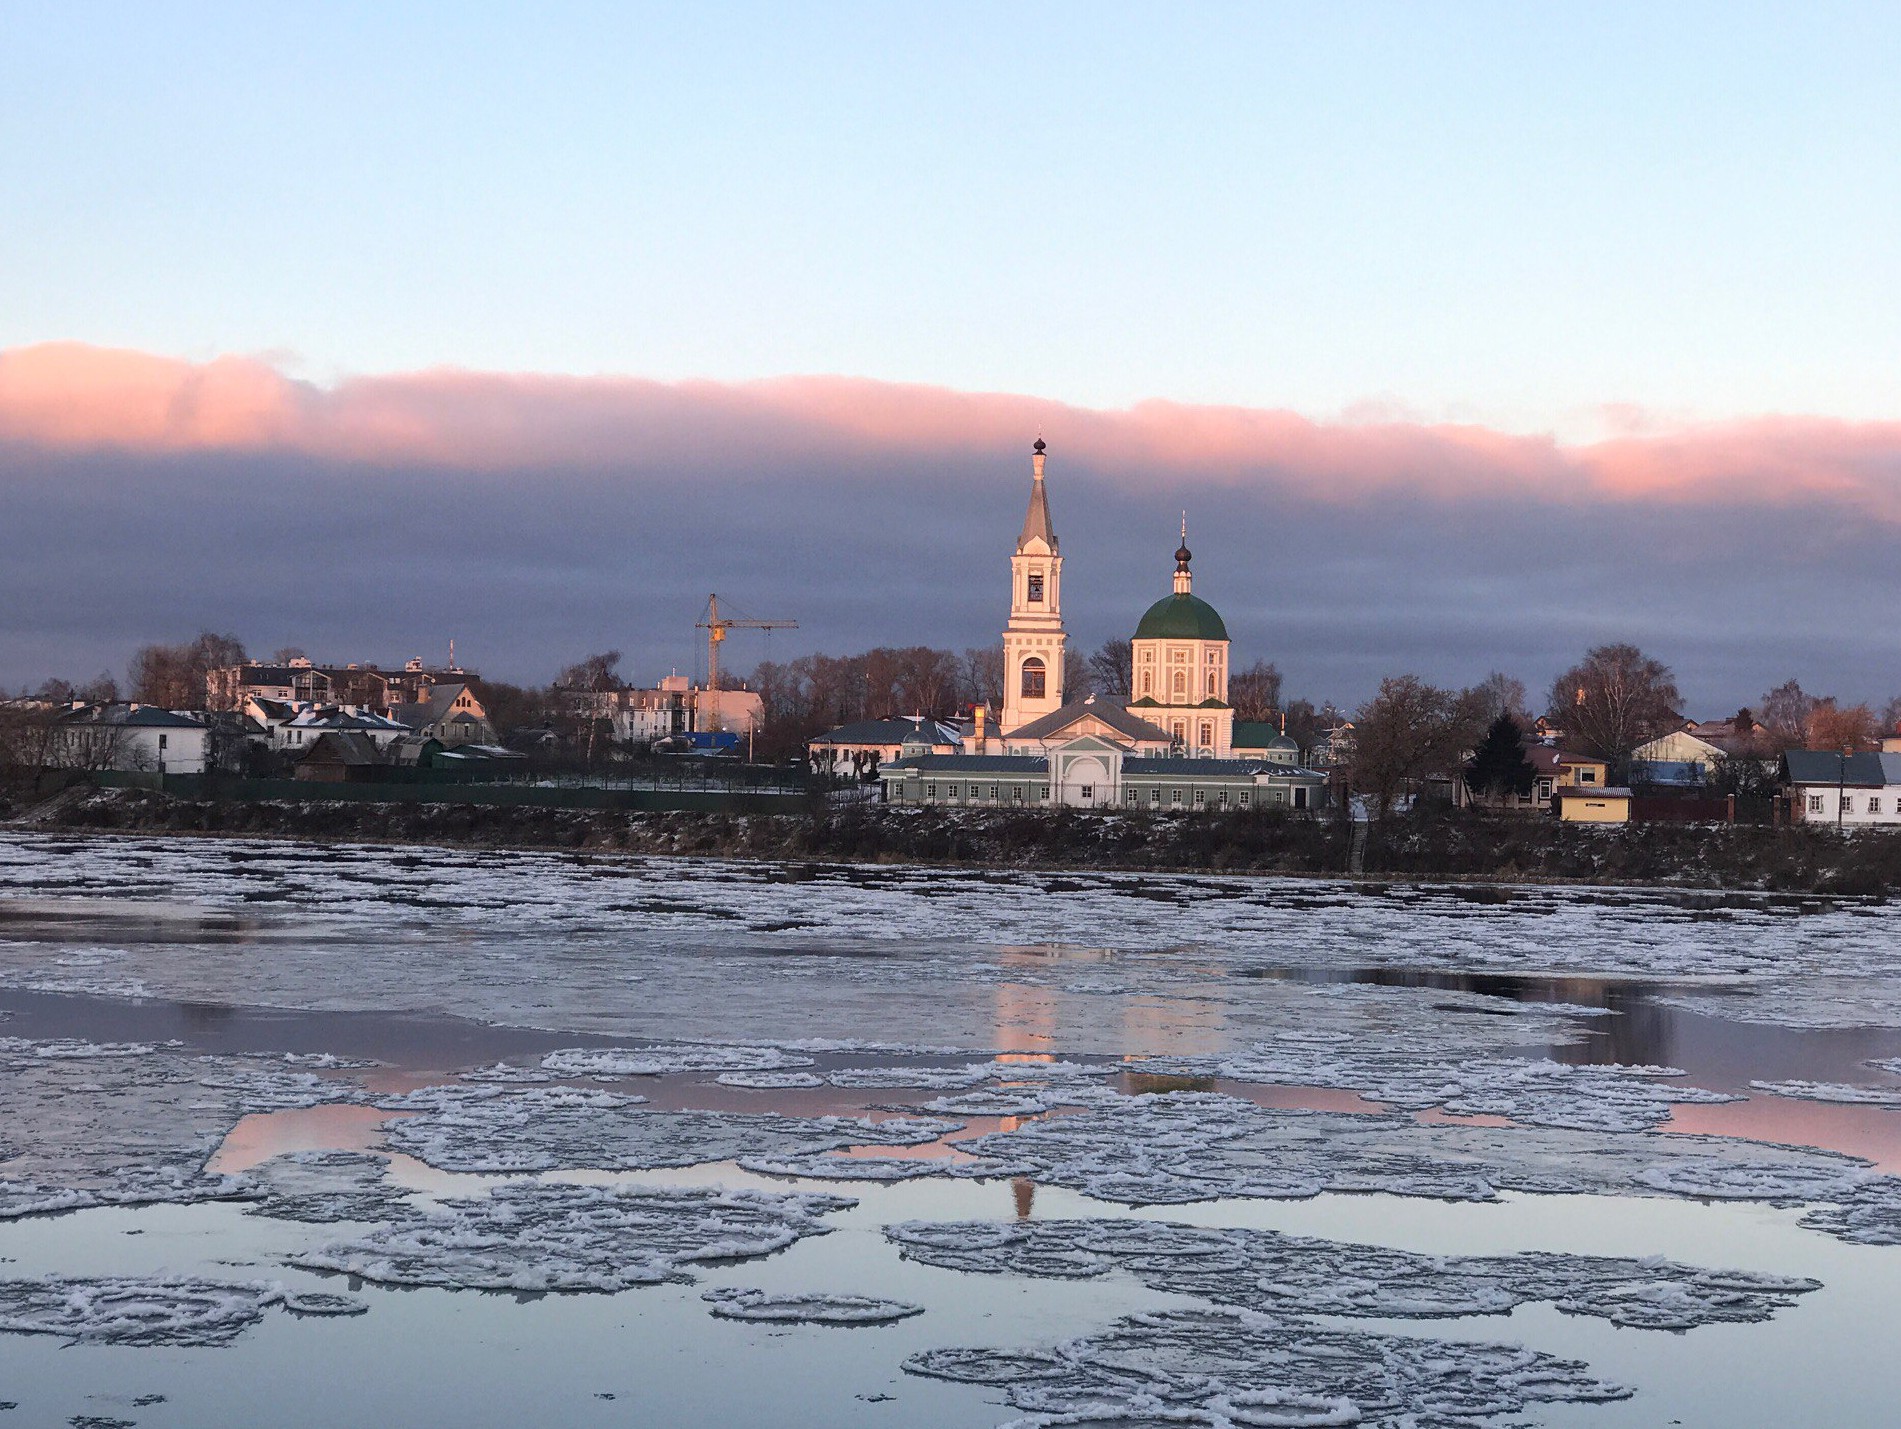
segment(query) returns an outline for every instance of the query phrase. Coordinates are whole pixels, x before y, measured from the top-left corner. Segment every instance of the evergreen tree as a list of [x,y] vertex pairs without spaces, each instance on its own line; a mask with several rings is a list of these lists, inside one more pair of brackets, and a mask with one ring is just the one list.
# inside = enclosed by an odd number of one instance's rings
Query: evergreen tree
[[1466,786],[1474,794],[1501,805],[1508,794],[1529,795],[1534,779],[1534,769],[1525,756],[1522,726],[1507,712],[1494,719],[1484,739],[1478,746],[1466,770]]

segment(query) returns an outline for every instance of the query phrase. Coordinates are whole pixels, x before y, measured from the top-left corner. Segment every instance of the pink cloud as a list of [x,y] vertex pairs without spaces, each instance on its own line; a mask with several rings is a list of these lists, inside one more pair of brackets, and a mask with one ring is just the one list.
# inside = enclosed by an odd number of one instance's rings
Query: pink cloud
[[1546,502],[1772,506],[1824,500],[1901,522],[1901,425],[1782,416],[1661,431],[1629,412],[1612,439],[1577,445],[1476,426],[1396,420],[1323,423],[1284,411],[1150,401],[1122,410],[1092,410],[1025,396],[971,393],[845,377],[802,377],[743,383],[489,374],[450,370],[348,379],[328,388],[291,378],[261,359],[230,357],[202,363],[76,344],[51,344],[0,351],[0,440],[55,450],[287,452],[337,460],[494,470],[549,465],[611,471],[635,465],[773,464],[808,458],[873,470],[897,457],[1010,456],[1041,432],[1057,456],[1112,481],[1137,484],[1159,476],[1280,490],[1304,499],[1343,503],[1401,495],[1448,503],[1500,495]]

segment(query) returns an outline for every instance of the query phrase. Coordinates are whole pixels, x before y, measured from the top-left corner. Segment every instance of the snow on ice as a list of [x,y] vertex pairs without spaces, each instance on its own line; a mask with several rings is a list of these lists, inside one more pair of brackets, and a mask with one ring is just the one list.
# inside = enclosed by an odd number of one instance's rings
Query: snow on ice
[[804,1156],[861,1145],[890,1147],[920,1145],[961,1129],[962,1123],[934,1118],[895,1116],[880,1120],[834,1116],[807,1118],[775,1114],[645,1110],[644,1099],[593,1089],[557,1087],[505,1090],[489,1087],[435,1087],[379,1100],[378,1106],[415,1113],[387,1125],[388,1143],[442,1170],[470,1172],[519,1172],[564,1169],[637,1170],[678,1167],[765,1155]]
[[1630,1390],[1594,1379],[1586,1365],[1516,1346],[1433,1340],[1315,1326],[1249,1311],[1207,1307],[1128,1316],[1103,1331],[1044,1350],[958,1348],[924,1351],[905,1362],[911,1373],[998,1388],[1025,1417],[1020,1426],[1081,1425],[1154,1426],[1188,1424],[1220,1429],[1266,1425],[1293,1426],[1354,1425],[1367,1429],[1467,1429],[1488,1417],[1518,1414],[1539,1403],[1598,1402],[1630,1397]]
[[811,1323],[830,1326],[863,1326],[888,1324],[924,1313],[924,1307],[906,1302],[849,1294],[774,1294],[755,1288],[721,1287],[704,1292],[701,1298],[710,1304],[712,1314],[719,1318],[774,1323]]
[[611,1292],[689,1278],[693,1265],[759,1257],[780,1251],[802,1238],[828,1232],[823,1216],[850,1208],[856,1202],[832,1195],[707,1188],[661,1188],[515,1181],[483,1195],[447,1200],[357,1237],[292,1255],[293,1265],[342,1273],[382,1284],[528,1292],[569,1291]]
[[342,1295],[288,1291],[282,1284],[269,1282],[224,1282],[189,1276],[129,1277],[47,1277],[0,1280],[0,1331],[58,1336],[74,1343],[149,1346],[223,1346],[260,1321],[271,1306],[311,1316],[360,1314],[367,1308],[361,1300]]
[[1744,1271],[1712,1271],[1670,1262],[1535,1252],[1496,1256],[1438,1256],[1247,1229],[1197,1227],[1142,1220],[1025,1221],[1021,1222],[906,1222],[885,1228],[907,1259],[947,1269],[1070,1279],[1092,1278],[1116,1271],[1132,1274],[1154,1290],[1285,1316],[1335,1316],[1353,1318],[1438,1318],[1506,1313],[1522,1304],[1543,1300],[1570,1314],[1601,1318],[1622,1326],[1679,1331],[1710,1324],[1759,1322],[1793,1303],[1794,1296],[1821,1288],[1819,1282]]

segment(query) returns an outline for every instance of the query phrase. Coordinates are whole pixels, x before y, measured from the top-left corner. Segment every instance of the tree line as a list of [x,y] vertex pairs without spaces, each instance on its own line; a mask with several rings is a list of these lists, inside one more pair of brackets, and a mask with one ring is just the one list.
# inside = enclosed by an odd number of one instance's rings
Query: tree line
[[[1260,660],[1230,676],[1230,699],[1238,720],[1273,722],[1307,752],[1329,728],[1349,720],[1353,726],[1347,767],[1354,787],[1383,809],[1418,781],[1452,772],[1513,781],[1524,777],[1519,762],[1506,758],[1511,741],[1524,742],[1540,712],[1568,750],[1606,760],[1615,780],[1625,778],[1633,749],[1682,720],[1682,700],[1671,668],[1630,644],[1595,646],[1554,680],[1536,713],[1523,681],[1497,671],[1468,689],[1441,688],[1411,674],[1388,677],[1375,695],[1353,710],[1286,695],[1278,667]],[[819,733],[857,721],[919,714],[943,718],[1003,703],[1003,652],[996,645],[955,650],[919,645],[876,647],[854,655],[811,654],[785,662],[763,661],[740,682],[760,695],[764,706],[760,758],[795,758]],[[135,653],[122,684],[107,672],[81,684],[54,678],[20,694],[45,706],[127,699],[171,709],[205,709],[209,671],[245,662],[246,648],[235,635],[206,631],[186,642],[146,645]],[[1901,697],[1879,709],[1809,693],[1792,679],[1765,692],[1755,709],[1739,711],[1733,722],[1735,751],[1770,759],[1788,748],[1863,749],[1901,725]],[[548,686],[526,686],[467,676],[498,730],[568,727],[577,721],[572,693],[625,689],[618,651],[605,651],[567,665]],[[1071,648],[1065,660],[1065,694],[1129,697],[1132,642],[1117,638],[1086,654]],[[303,653],[291,647],[273,655],[280,663]]]

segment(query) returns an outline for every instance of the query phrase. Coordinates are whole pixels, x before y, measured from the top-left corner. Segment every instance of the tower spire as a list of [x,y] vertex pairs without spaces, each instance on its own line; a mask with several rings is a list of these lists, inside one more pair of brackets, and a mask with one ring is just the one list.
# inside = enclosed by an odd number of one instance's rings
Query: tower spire
[[1190,570],[1191,553],[1186,542],[1186,518],[1184,510],[1182,514],[1181,529],[1181,544],[1175,554],[1176,566],[1174,577],[1174,592],[1179,595],[1190,593],[1192,582]]
[[1034,443],[1032,463],[1033,481],[1029,504],[1017,549],[1019,553],[1025,552],[1032,540],[1041,540],[1052,554],[1057,552],[1058,544],[1050,516],[1044,478],[1046,444],[1040,436]]

